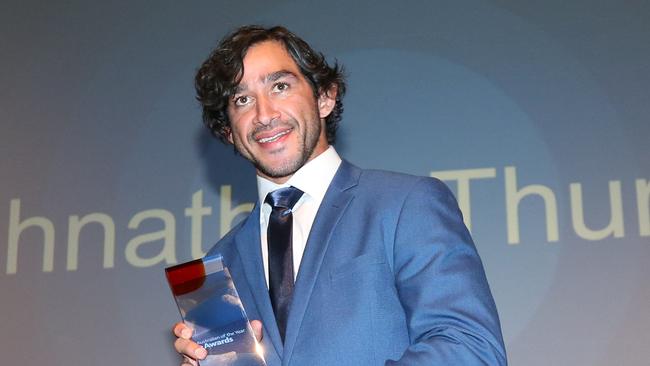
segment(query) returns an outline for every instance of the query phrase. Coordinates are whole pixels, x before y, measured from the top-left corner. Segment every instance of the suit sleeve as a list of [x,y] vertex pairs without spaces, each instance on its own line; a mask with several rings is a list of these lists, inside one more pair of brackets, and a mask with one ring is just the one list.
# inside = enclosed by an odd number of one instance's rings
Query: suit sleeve
[[400,359],[387,361],[386,366],[409,365],[507,365],[506,357],[496,307],[487,282],[482,264],[471,238],[464,224],[455,199],[447,187],[440,181],[429,178],[421,178],[412,188],[404,200],[396,227],[393,250],[393,267],[398,294],[406,315],[410,344]]

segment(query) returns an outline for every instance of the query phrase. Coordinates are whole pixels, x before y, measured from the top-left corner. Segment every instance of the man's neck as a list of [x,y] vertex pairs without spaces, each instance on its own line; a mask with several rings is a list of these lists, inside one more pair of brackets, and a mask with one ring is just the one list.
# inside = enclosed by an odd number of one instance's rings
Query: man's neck
[[[262,203],[266,193],[284,186],[292,185],[302,190],[308,194],[315,193],[319,196],[324,194],[324,192],[340,164],[341,160],[334,148],[330,146],[328,149],[304,165],[283,183],[279,184],[260,175],[257,178],[258,194]],[[318,187],[315,191],[311,188]],[[321,183],[325,183],[322,188]]]

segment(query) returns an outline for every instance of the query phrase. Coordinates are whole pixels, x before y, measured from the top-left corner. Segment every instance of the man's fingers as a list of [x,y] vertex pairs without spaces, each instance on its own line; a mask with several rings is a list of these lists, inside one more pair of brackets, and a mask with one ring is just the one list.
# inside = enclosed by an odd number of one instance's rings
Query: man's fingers
[[177,352],[192,359],[200,359],[198,360],[204,359],[207,355],[207,351],[203,348],[194,342],[190,340],[182,338],[178,338],[174,343],[174,346]]
[[257,320],[252,320],[250,323],[254,333],[255,337],[259,343],[262,340],[263,334],[262,324],[261,321]]
[[198,366],[197,359],[202,359],[206,357],[207,351],[191,340],[192,331],[193,330],[182,322],[178,322],[173,328],[173,332],[176,337],[178,337],[174,343],[174,346],[176,350],[183,358],[180,366]]
[[173,331],[174,335],[180,338],[186,339],[190,339],[192,334],[192,329],[182,322],[176,323],[173,329]]
[[181,364],[181,366],[198,366],[198,361],[197,361],[186,356],[183,356],[183,360]]
[[[186,365],[197,366],[196,360],[204,359],[207,355],[207,351],[203,348],[191,340],[192,329],[185,324],[179,321],[173,328],[173,333],[177,338],[174,344],[175,350],[184,357],[182,364],[184,366]],[[254,335],[258,342],[262,341],[263,333],[263,327],[261,321],[257,320],[252,320],[251,325]]]

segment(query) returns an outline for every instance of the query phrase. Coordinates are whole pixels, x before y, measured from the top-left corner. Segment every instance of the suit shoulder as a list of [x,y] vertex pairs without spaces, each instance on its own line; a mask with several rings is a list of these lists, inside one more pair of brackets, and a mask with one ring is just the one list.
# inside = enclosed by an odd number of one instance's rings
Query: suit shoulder
[[451,196],[453,199],[453,194],[447,185],[437,178],[431,177],[421,176],[382,170],[368,169],[361,171],[359,182],[361,186],[375,187],[377,190],[386,192],[399,191],[412,195],[417,195],[421,194],[447,198]]

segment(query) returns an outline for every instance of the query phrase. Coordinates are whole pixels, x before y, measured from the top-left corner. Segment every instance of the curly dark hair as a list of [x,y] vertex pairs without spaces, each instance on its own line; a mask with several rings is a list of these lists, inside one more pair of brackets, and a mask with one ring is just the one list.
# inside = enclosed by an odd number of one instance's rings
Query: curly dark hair
[[343,107],[342,100],[346,89],[342,67],[336,61],[331,68],[326,61],[323,54],[315,51],[303,40],[282,26],[276,26],[269,28],[253,25],[238,28],[221,40],[218,45],[200,67],[195,78],[195,86],[197,94],[197,100],[201,103],[203,114],[203,121],[213,135],[226,142],[230,131],[230,121],[227,111],[229,100],[232,96],[243,75],[243,61],[249,48],[257,43],[272,40],[281,42],[295,62],[303,75],[309,82],[316,98],[323,93],[327,93],[335,85],[337,92],[335,106],[326,119],[326,134],[328,143],[333,144],[335,140],[337,127],[342,117]]

